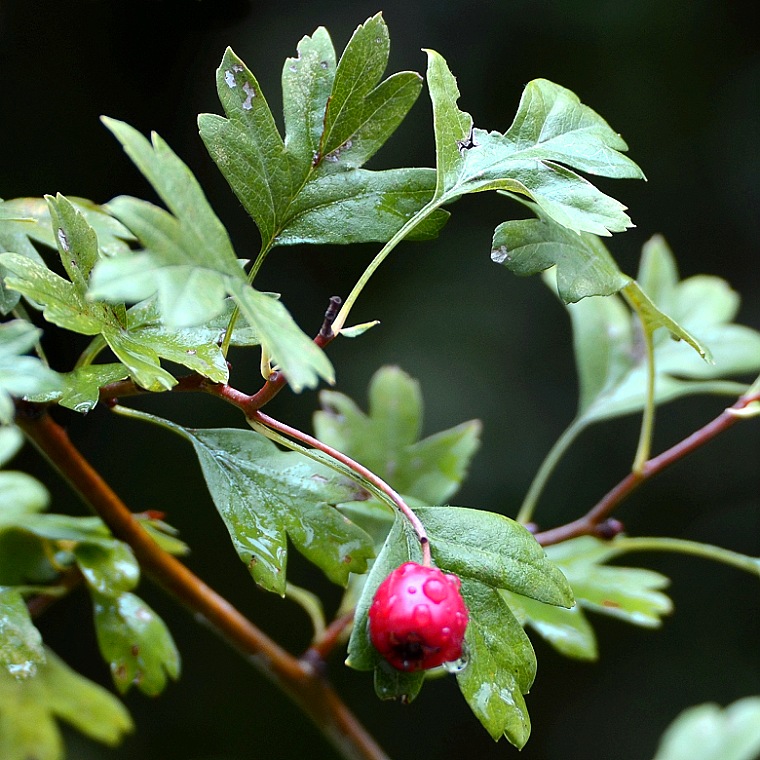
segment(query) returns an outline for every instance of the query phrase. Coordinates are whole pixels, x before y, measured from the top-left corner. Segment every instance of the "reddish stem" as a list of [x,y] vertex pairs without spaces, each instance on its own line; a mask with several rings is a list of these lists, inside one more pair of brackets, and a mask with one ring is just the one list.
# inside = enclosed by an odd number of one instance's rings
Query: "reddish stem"
[[631,472],[611,490],[590,510],[580,518],[561,526],[534,534],[536,539],[542,546],[548,546],[582,535],[596,535],[606,538],[609,531],[607,523],[612,512],[632,493],[643,483],[668,467],[707,443],[742,419],[741,411],[753,403],[760,402],[760,394],[754,393],[739,398],[735,404],[725,410],[713,420],[683,440],[659,455],[645,462],[640,472]]

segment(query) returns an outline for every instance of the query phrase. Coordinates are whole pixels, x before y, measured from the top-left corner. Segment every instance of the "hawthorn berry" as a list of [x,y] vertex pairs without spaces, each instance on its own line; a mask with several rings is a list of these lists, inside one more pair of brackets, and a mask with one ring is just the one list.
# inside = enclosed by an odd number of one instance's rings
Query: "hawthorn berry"
[[469,615],[460,591],[460,581],[457,576],[444,573],[439,569],[408,561],[392,571],[378,587],[368,613],[370,640],[377,650],[394,668],[404,671],[426,670],[460,658]]

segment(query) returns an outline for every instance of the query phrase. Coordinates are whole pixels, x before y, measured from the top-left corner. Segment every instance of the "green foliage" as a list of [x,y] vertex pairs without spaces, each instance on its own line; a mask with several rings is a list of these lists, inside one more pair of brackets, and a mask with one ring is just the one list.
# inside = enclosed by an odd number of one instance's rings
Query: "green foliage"
[[18,679],[30,678],[36,675],[38,666],[46,661],[40,633],[33,624],[21,593],[17,590],[0,586],[0,672],[5,671],[10,675]]
[[6,424],[12,421],[14,411],[12,397],[18,398],[33,394],[55,391],[60,385],[59,378],[37,358],[23,356],[37,344],[41,331],[21,319],[0,324],[0,424]]
[[672,723],[663,736],[654,760],[756,760],[760,751],[760,697],[749,697],[737,701],[725,708],[712,704],[705,704],[687,709]]
[[[144,248],[142,252],[102,259],[93,273],[89,297],[117,301],[141,301],[157,294],[161,322],[169,328],[193,327],[212,321],[226,310],[226,295],[231,295],[258,337],[267,356],[287,372],[291,386],[296,390],[315,385],[320,377],[333,381],[332,368],[325,355],[297,326],[283,305],[272,294],[262,293],[249,286],[225,230],[207,202],[200,187],[190,171],[161,138],[154,134],[152,143],[126,124],[108,119],[106,123],[170,210],[171,214],[145,201],[124,197],[112,201],[107,208],[133,232]],[[183,364],[198,363],[199,347],[188,346],[168,358]],[[191,367],[218,382],[226,380],[226,368],[218,348],[206,346],[205,351],[217,351],[222,379]],[[167,381],[157,377],[152,389],[157,390]],[[155,338],[164,346],[167,341],[167,331]]]
[[632,225],[621,204],[600,191],[572,169],[613,178],[644,178],[641,169],[619,152],[627,150],[626,144],[598,114],[580,102],[572,92],[547,80],[537,79],[527,85],[512,124],[504,134],[474,128],[471,116],[457,108],[459,93],[456,82],[444,59],[434,51],[428,51],[428,84],[433,105],[437,163],[436,199],[442,202],[453,200],[466,193],[490,190],[507,190],[529,198],[550,218],[570,230],[604,235],[625,230]]
[[35,675],[24,679],[17,679],[0,668],[0,756],[7,760],[63,760],[65,755],[62,738],[55,719],[62,720],[96,741],[112,746],[118,744],[126,733],[133,729],[132,721],[121,702],[101,687],[73,671],[47,648],[44,663],[40,664]]
[[[669,329],[658,331],[654,336],[655,368],[655,403],[660,404],[683,396],[700,393],[716,393],[735,396],[743,392],[746,386],[723,379],[734,375],[760,371],[760,332],[732,323],[739,309],[739,297],[724,280],[714,276],[700,275],[679,282],[674,256],[661,237],[655,237],[645,245],[637,280],[640,288],[649,295],[651,302],[710,348],[713,362],[704,362],[685,344],[671,338],[672,333]],[[579,419],[588,424],[642,409],[645,403],[646,356],[637,347],[637,325],[619,297],[593,298],[567,307],[573,326],[575,357],[580,384]]]
[[315,434],[320,440],[350,456],[390,483],[403,494],[428,504],[443,504],[457,489],[465,476],[469,463],[479,445],[480,421],[474,420],[419,440],[423,422],[422,398],[418,383],[397,367],[384,367],[374,375],[369,386],[369,410],[366,416],[350,398],[337,392],[323,391],[319,394],[322,410],[314,415]]
[[516,594],[512,591],[502,592],[522,623],[529,626],[564,655],[578,659],[595,660],[598,656],[596,637],[584,610],[611,616],[629,623],[645,627],[659,627],[662,616],[672,611],[672,602],[661,591],[669,582],[665,576],[647,569],[606,565],[626,550],[625,538],[621,537],[611,543],[584,536],[546,548],[546,555],[560,569],[570,585],[577,605],[569,609],[548,605],[539,600]]
[[193,430],[141,413],[130,411],[130,415],[161,425],[185,438],[193,445],[214,503],[228,530],[235,549],[256,582],[265,589],[281,594],[285,593],[288,537],[299,551],[322,570],[335,583],[346,585],[350,573],[366,573],[368,559],[374,556],[371,540],[365,532],[341,514],[334,505],[357,497],[357,486],[337,478],[326,468],[310,462],[296,453],[282,452],[270,441],[252,430],[224,429]]
[[[338,63],[328,32],[322,27],[300,41],[297,57],[286,60],[282,74],[283,100],[286,134],[283,141],[257,80],[240,59],[228,49],[217,72],[217,90],[227,118],[205,113],[199,117],[200,134],[213,158],[259,229],[264,253],[274,245],[304,242],[337,244],[387,240],[433,196],[435,173],[428,169],[370,171],[359,168],[389,139],[418,97],[422,79],[415,72],[400,72],[380,82],[388,61],[390,36],[379,13],[357,29]],[[423,240],[434,236],[449,215],[440,210],[411,236]]]

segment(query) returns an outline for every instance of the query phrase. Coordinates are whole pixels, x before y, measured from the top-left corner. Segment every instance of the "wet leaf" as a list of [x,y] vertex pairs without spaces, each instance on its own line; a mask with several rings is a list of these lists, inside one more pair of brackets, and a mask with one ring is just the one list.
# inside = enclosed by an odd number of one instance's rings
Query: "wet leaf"
[[659,627],[663,616],[672,612],[672,601],[660,591],[669,584],[668,578],[657,572],[642,568],[615,566],[605,564],[625,551],[624,541],[604,541],[585,535],[547,548],[547,556],[560,568],[570,584],[578,604],[584,609],[618,618],[627,622],[644,627]]
[[56,721],[61,719],[89,737],[110,746],[118,745],[125,734],[133,730],[131,718],[122,703],[106,690],[73,671],[48,648],[45,652],[45,662],[39,665],[35,676],[19,681],[0,667],[0,756],[5,760],[63,760],[65,755],[62,738]]
[[93,588],[92,595],[98,644],[103,658],[109,664],[114,683],[121,693],[125,693],[131,686],[135,686],[149,696],[159,695],[164,689],[168,678],[178,679],[180,668],[180,657],[171,635],[163,621],[143,600],[129,592],[114,593],[111,587],[106,595]]
[[495,588],[506,589],[546,603],[568,607],[573,606],[573,594],[562,572],[550,561],[531,533],[518,523],[502,515],[481,510],[444,506],[414,509],[429,535],[431,549],[436,565],[456,574],[461,578],[470,578]]
[[604,235],[625,230],[632,225],[623,205],[603,193],[573,170],[609,177],[643,178],[640,168],[620,152],[628,149],[625,143],[604,120],[567,89],[543,79],[534,80],[526,86],[513,125],[503,134],[473,128],[471,115],[459,110],[457,84],[444,59],[434,51],[428,51],[427,79],[433,105],[436,141],[437,175],[436,200],[448,202],[466,193],[490,190],[506,190],[530,198],[549,217],[570,230]]
[[465,475],[471,459],[479,445],[480,423],[473,420],[419,441],[422,424],[422,399],[418,383],[397,367],[384,367],[373,376],[369,390],[369,412],[365,415],[351,399],[340,393],[324,391],[319,395],[323,409],[314,415],[314,429],[319,439],[357,460],[391,484],[399,492],[429,504],[442,504],[457,490]]
[[45,663],[45,654],[40,633],[33,623],[21,593],[11,588],[0,586],[0,671],[20,680],[30,678],[36,675],[38,666]]
[[[678,326],[660,322],[666,329],[654,332],[655,372],[655,403],[660,404],[685,396],[702,393],[740,395],[747,386],[725,379],[729,376],[760,372],[760,332],[732,323],[739,309],[739,297],[724,281],[717,277],[701,275],[679,281],[674,258],[663,239],[656,236],[645,246],[638,278],[640,289],[650,295],[649,301]],[[567,307],[573,324],[575,355],[580,384],[580,398],[577,424],[584,425],[641,410],[645,402],[646,376],[646,357],[641,347],[636,317],[627,309],[619,296],[592,298]],[[686,341],[672,340],[671,333],[681,337],[686,330],[711,351],[712,362],[705,362]],[[656,316],[650,328],[658,326]]]
[[529,691],[536,674],[536,658],[531,644],[519,623],[496,590],[471,579],[462,579],[462,592],[470,613],[470,620],[465,639],[467,647],[467,666],[456,676],[461,691],[474,713],[495,741],[504,736],[516,747],[523,748],[530,734],[530,721],[523,696]]
[[265,589],[281,594],[285,592],[288,537],[300,553],[320,568],[335,583],[345,586],[351,573],[364,573],[374,552],[369,536],[338,511],[334,505],[356,496],[356,486],[335,476],[332,472],[297,453],[280,451],[272,442],[252,430],[228,429],[188,429],[140,412],[140,417],[161,425],[179,434],[192,444],[197,455],[211,496],[229,532],[235,549],[256,582]]
[[115,382],[127,379],[130,371],[121,363],[110,363],[84,366],[78,368],[68,373],[60,373],[59,377],[62,385],[61,389],[38,394],[31,394],[26,397],[31,401],[43,403],[56,401],[62,406],[81,413],[86,413],[92,410],[98,403],[101,388]]
[[[386,141],[406,115],[421,91],[421,77],[413,72],[400,72],[380,82],[388,61],[389,44],[387,27],[379,14],[357,28],[337,65],[335,49],[324,27],[299,41],[297,57],[287,59],[282,73],[283,105],[286,133],[283,141],[259,84],[244,62],[228,49],[217,72],[217,90],[227,118],[205,113],[199,117],[200,133],[213,159],[259,228],[264,252],[276,244],[386,241],[433,196],[435,173],[426,169],[368,171],[359,169]],[[449,215],[438,210],[411,236],[423,239],[434,237]]]
[[22,355],[34,347],[42,332],[24,320],[13,320],[0,325],[0,424],[8,424],[13,420],[14,410],[12,398],[22,398],[29,395],[54,391],[60,387],[60,381],[56,373],[49,369],[37,358]]
[[746,697],[724,708],[714,704],[705,704],[689,708],[680,714],[664,733],[654,760],[755,760],[760,754],[760,697]]

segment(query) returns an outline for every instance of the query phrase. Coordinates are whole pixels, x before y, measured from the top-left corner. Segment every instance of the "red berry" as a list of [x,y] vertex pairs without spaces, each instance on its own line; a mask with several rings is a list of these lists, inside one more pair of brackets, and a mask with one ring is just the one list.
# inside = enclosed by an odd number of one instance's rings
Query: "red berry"
[[444,573],[436,568],[423,566],[413,562],[408,562],[393,570],[378,587],[369,611],[369,632],[372,643],[382,656],[397,670],[412,671],[429,669],[461,657],[465,631],[468,621],[468,611],[460,592],[460,581],[457,576]]

